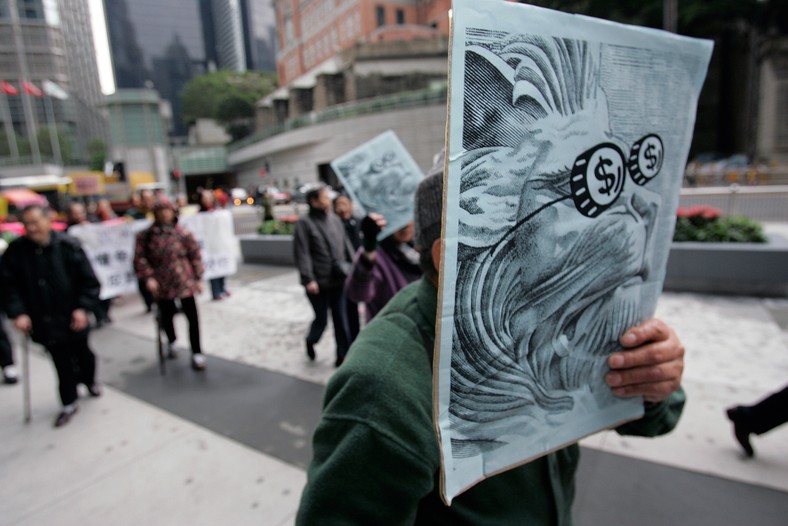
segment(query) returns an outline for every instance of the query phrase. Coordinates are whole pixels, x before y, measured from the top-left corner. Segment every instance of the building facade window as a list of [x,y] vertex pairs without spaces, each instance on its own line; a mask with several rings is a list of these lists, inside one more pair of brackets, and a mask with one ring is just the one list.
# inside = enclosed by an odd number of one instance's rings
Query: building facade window
[[377,27],[381,27],[385,25],[386,25],[385,7],[383,6],[377,6],[376,9],[376,15]]
[[404,10],[400,9],[396,9],[396,23],[399,25],[404,25],[405,23],[405,14]]

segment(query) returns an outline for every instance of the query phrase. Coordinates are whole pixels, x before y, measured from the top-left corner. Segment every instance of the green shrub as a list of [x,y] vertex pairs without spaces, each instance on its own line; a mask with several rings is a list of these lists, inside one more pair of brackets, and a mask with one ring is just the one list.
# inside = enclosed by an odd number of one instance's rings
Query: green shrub
[[292,222],[288,222],[276,220],[266,220],[258,226],[258,233],[265,235],[292,235],[294,230],[294,226]]
[[679,210],[673,241],[715,242],[731,242],[766,243],[767,239],[760,224],[752,219],[740,215],[722,217],[719,209],[702,205]]

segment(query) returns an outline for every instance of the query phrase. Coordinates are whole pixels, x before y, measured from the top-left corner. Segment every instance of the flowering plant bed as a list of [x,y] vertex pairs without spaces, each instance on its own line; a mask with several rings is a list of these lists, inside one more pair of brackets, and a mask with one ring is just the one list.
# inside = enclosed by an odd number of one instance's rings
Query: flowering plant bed
[[679,209],[676,228],[668,262],[664,288],[668,290],[723,294],[737,294],[763,296],[788,296],[788,240],[768,239],[759,223],[742,216],[723,217],[718,209],[706,206],[695,206],[685,209]]
[[678,209],[676,226],[673,240],[679,242],[691,241],[702,242],[727,242],[766,243],[767,239],[760,224],[755,221],[744,216],[723,216],[720,209],[704,205],[698,205]]

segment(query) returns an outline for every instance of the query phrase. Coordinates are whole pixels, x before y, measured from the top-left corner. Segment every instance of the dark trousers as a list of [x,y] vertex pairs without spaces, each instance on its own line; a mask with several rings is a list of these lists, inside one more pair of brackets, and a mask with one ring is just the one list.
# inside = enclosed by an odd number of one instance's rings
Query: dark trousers
[[[189,333],[191,348],[193,353],[201,353],[199,324],[198,315],[196,304],[194,297],[180,298],[181,309],[186,316],[189,324]],[[174,342],[176,338],[175,330],[173,322],[177,309],[174,298],[169,300],[160,300],[157,302],[160,312],[162,329],[163,329],[170,343]]]
[[342,286],[327,288],[322,287],[318,295],[306,294],[315,312],[315,318],[312,323],[307,338],[307,342],[314,344],[319,341],[327,325],[329,307],[331,311],[335,335],[337,358],[344,358],[349,347],[346,324],[346,310],[345,299]]
[[59,383],[59,393],[61,401],[64,406],[74,403],[77,399],[77,384],[82,383],[89,386],[95,383],[96,359],[88,344],[88,335],[86,331],[83,335],[70,340],[46,347],[52,358],[57,372]]
[[145,303],[147,310],[150,311],[153,304],[154,300],[152,293],[147,288],[145,279],[138,279],[138,288],[139,292],[143,299]]
[[0,318],[0,368],[8,366],[14,363],[13,359],[12,346],[6,333],[2,318]]
[[346,298],[345,300],[346,306],[346,313],[348,341],[351,343],[356,339],[360,331],[360,323],[358,303],[352,301]]
[[741,406],[741,412],[743,423],[753,432],[759,435],[767,432],[779,426],[788,422],[788,385],[781,391],[774,393],[752,406]]
[[218,277],[210,280],[211,291],[213,299],[217,299],[221,297],[226,291],[225,284],[225,277]]
[[97,303],[94,311],[93,312],[97,322],[101,322],[109,320],[109,312],[110,312],[112,297],[107,299],[101,300]]

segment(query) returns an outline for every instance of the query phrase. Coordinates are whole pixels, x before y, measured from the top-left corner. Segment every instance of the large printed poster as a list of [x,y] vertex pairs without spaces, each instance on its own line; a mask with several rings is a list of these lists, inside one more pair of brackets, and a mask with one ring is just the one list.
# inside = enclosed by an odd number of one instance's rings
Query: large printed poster
[[414,193],[424,174],[393,131],[387,131],[333,161],[331,165],[356,206],[362,214],[377,213],[385,217],[388,226],[377,236],[380,241],[413,221]]
[[627,329],[652,316],[662,285],[683,173],[691,141],[698,98],[713,47],[710,42],[497,0],[454,0],[447,169],[445,180],[444,240],[439,301],[436,416],[442,453],[442,494],[447,501],[484,478],[549,453],[597,431],[642,416],[642,399],[616,399],[604,382],[607,354],[620,348],[617,340]]

